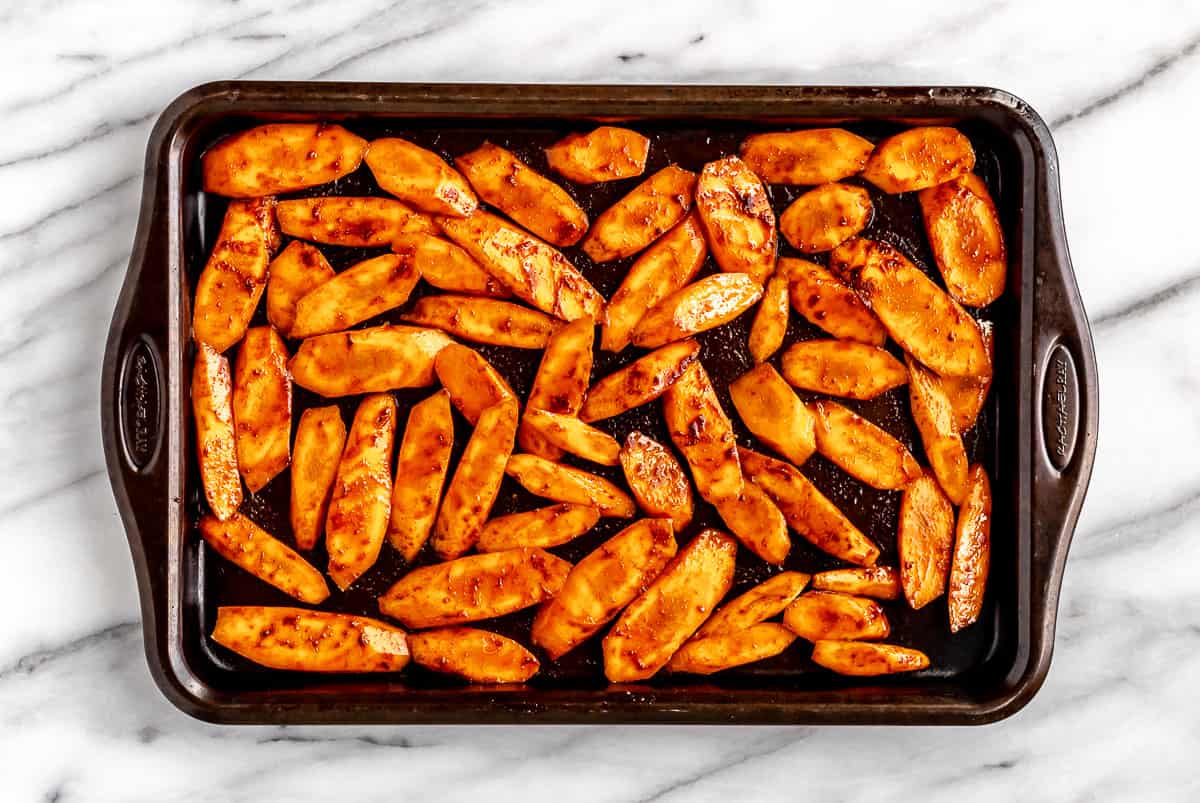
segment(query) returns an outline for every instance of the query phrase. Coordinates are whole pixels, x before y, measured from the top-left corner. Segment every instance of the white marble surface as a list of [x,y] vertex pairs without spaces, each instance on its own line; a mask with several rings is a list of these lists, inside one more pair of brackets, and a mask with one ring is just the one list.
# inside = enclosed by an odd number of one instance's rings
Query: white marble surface
[[[1122,3],[997,2],[854,4],[672,2],[524,4],[326,0],[166,3],[7,0],[0,4],[0,376],[0,798],[6,801],[339,800],[480,799],[665,800],[771,799],[1184,800],[1200,799],[1200,583],[1200,342],[1191,330],[1200,314],[1200,260],[1194,247],[1200,162],[1193,157],[1200,103],[1200,3],[1156,0]],[[1055,660],[1043,692],[1013,720],[981,729],[479,728],[220,728],[191,721],[171,708],[153,687],[142,656],[132,568],[103,467],[98,431],[98,375],[102,346],[132,240],[146,137],[155,115],[176,95],[198,82],[231,77],[295,79],[674,82],[979,83],[1003,87],[1027,99],[1052,123],[1061,159],[1067,229],[1082,290],[1095,326],[1103,389],[1099,462],[1067,571]]]

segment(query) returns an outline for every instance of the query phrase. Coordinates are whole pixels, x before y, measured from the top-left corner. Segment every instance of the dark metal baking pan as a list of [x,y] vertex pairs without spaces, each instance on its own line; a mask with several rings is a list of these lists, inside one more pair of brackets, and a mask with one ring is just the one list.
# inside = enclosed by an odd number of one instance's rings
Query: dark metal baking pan
[[[929,88],[426,85],[226,82],[201,86],[183,95],[164,112],[150,138],[140,220],[127,277],[113,319],[103,368],[102,427],[109,472],[137,570],[149,667],[164,695],[190,715],[227,723],[638,722],[962,724],[990,722],[1018,711],[1036,692],[1048,671],[1064,562],[1095,457],[1098,390],[1093,344],[1072,272],[1062,223],[1056,157],[1047,127],[1029,106],[1008,93],[986,88]],[[995,326],[997,361],[992,397],[967,442],[973,458],[987,466],[995,493],[992,576],[981,621],[955,637],[948,634],[944,599],[919,611],[892,604],[893,640],[926,650],[934,663],[928,671],[864,682],[819,671],[800,644],[777,658],[705,679],[662,675],[645,684],[609,686],[598,669],[598,645],[590,643],[518,688],[473,687],[412,668],[393,676],[327,676],[264,670],[213,644],[207,636],[220,604],[288,604],[290,599],[210,554],[193,529],[202,506],[188,395],[191,362],[190,299],[226,203],[199,190],[198,157],[215,139],[266,120],[336,120],[365,137],[399,134],[451,157],[489,139],[512,148],[536,167],[545,167],[540,148],[567,133],[616,118],[654,138],[650,170],[674,160],[690,170],[729,151],[753,131],[837,123],[875,140],[909,124],[954,124],[970,137],[978,153],[978,171],[996,197],[1011,256],[1007,293],[981,315]],[[803,470],[884,548],[883,561],[894,565],[898,494],[871,492],[816,456]],[[888,197],[871,190],[877,213],[866,235],[893,241],[927,270],[933,265],[912,194]],[[702,337],[702,359],[720,389],[748,368],[745,318]],[[387,548],[375,568],[345,594],[335,593],[324,608],[375,615],[375,597],[404,572],[401,560]],[[287,473],[245,503],[246,513],[287,540]],[[920,453],[902,390],[856,406]],[[520,392],[528,388],[538,354],[484,346],[483,351]],[[616,435],[638,426],[665,439],[656,404],[603,423]],[[607,296],[630,261],[594,267],[577,248],[567,252]],[[629,189],[629,182],[574,189],[593,215]],[[357,194],[378,192],[365,168],[336,183],[299,194]],[[609,521],[556,553],[575,561],[621,525]],[[834,563],[798,538],[787,566],[813,572]],[[534,500],[506,479],[496,512],[533,507]],[[735,591],[762,579],[769,568],[743,553]],[[487,625],[510,635],[527,634],[530,614],[525,612]],[[372,252],[324,248],[336,268]],[[604,375],[634,356],[597,356],[594,376]],[[788,342],[817,335],[800,319],[789,328]],[[793,188],[771,188],[777,212],[796,194]],[[429,391],[396,392],[402,411]],[[702,505],[693,528],[720,522]],[[297,412],[319,400],[297,388]]]

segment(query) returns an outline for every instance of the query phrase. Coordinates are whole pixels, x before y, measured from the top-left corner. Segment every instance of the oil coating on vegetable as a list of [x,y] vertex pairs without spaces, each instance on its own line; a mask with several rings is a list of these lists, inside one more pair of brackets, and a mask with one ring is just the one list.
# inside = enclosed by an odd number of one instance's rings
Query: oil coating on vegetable
[[397,455],[387,536],[390,543],[411,565],[430,536],[449,469],[454,436],[449,392],[442,390],[412,406]]
[[287,607],[247,606],[224,606],[219,609],[212,636],[215,642],[258,664],[275,669],[312,672],[394,672],[403,669],[410,661],[405,631],[370,617]]
[[288,354],[282,338],[271,326],[250,328],[246,333],[235,360],[233,398],[233,407],[237,438],[238,466],[247,488],[253,493],[259,491],[287,467],[290,459],[290,443],[292,408],[292,381],[287,369]]
[[357,170],[367,147],[366,141],[340,126],[326,123],[279,123],[260,126],[226,137],[207,151],[201,162],[204,191],[237,198],[253,198],[294,191],[334,181]]

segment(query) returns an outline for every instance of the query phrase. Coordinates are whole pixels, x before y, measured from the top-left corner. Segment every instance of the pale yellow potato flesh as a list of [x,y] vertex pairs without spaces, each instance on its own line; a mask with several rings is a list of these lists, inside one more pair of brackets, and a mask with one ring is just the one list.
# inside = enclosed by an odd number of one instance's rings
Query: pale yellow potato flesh
[[280,336],[270,325],[248,329],[237,354],[234,371],[233,406],[239,469],[248,490],[255,494],[289,465],[292,410],[292,381],[287,369],[288,357],[286,346]]
[[449,395],[450,403],[474,426],[484,410],[506,400],[519,401],[511,387],[501,374],[478,352],[466,346],[455,343],[445,346],[437,355],[434,366],[438,380]]
[[694,639],[739,632],[763,622],[779,614],[800,595],[809,581],[810,575],[801,572],[785,571],[770,578],[721,606],[701,627],[696,633]]
[[815,663],[836,673],[849,676],[875,676],[920,670],[928,667],[930,663],[928,656],[918,650],[897,645],[854,641],[822,640],[814,644],[812,659]]
[[772,356],[782,345],[788,325],[789,311],[789,282],[785,277],[777,275],[768,280],[754,318],[748,338],[748,348],[755,363],[763,363]]
[[920,609],[945,593],[954,546],[955,520],[953,508],[932,476],[925,475],[910,483],[903,493],[897,539],[902,587],[906,598],[912,609]]
[[228,360],[207,344],[202,344],[198,346],[192,375],[191,396],[197,435],[197,452],[202,483],[209,508],[218,519],[226,520],[235,515],[243,499],[242,484],[239,472],[232,401],[232,378]]
[[799,342],[789,347],[782,356],[781,365],[782,374],[789,384],[800,389],[851,399],[868,400],[908,383],[908,373],[903,363],[884,349],[853,341],[819,339]]
[[612,436],[572,416],[563,415],[535,409],[527,412],[524,419],[525,424],[540,435],[546,442],[563,451],[602,465],[617,465],[619,461],[620,445]]
[[801,400],[773,366],[764,363],[743,375],[729,385],[730,396],[741,420],[757,438],[797,466],[803,465],[816,449],[815,418],[812,412]]
[[394,672],[403,669],[410,662],[405,632],[401,629],[369,617],[288,607],[248,606],[221,606],[211,635],[214,641],[256,663],[273,669],[314,672]]
[[532,640],[555,661],[598,632],[626,606],[649,586],[676,553],[677,546],[670,522],[663,519],[642,519],[628,526],[585,557],[571,569],[560,591],[539,609],[532,626]]
[[595,506],[605,517],[630,518],[636,514],[635,502],[614,484],[601,477],[582,470],[550,461],[535,455],[515,454],[508,458],[506,473],[534,495],[560,502]]
[[501,635],[478,629],[462,627],[448,627],[408,634],[408,644],[413,663],[438,672],[456,675],[474,683],[487,684],[523,683],[539,671],[539,663],[535,656],[519,643]]
[[304,340],[288,366],[296,384],[325,397],[335,397],[380,392],[393,389],[428,386],[434,384],[434,360],[442,348],[454,341],[440,330],[406,326],[382,326],[318,336]]
[[742,490],[737,496],[718,498],[712,501],[723,522],[745,547],[768,563],[779,565],[783,563],[792,548],[786,520],[782,513],[765,492],[752,482],[744,482]]
[[763,287],[749,275],[742,273],[719,273],[707,277],[684,287],[669,296],[647,311],[632,332],[632,342],[636,347],[652,349],[713,329],[731,321],[753,306],[762,297]]
[[764,182],[797,185],[817,185],[840,180],[860,172],[866,164],[874,145],[862,137],[840,128],[820,128],[797,131],[757,134],[747,137],[741,148],[741,158]]
[[962,439],[957,429],[953,407],[947,395],[943,392],[939,377],[909,357],[907,361],[910,380],[910,409],[922,442],[929,465],[947,497],[956,506],[960,505],[967,493],[969,463]]
[[266,294],[266,307],[268,322],[285,336],[290,337],[299,300],[317,287],[333,278],[336,274],[322,253],[315,246],[300,240],[294,240],[270,262]]
[[892,600],[900,598],[903,593],[899,573],[896,568],[887,566],[872,566],[830,570],[812,575],[812,587],[817,590],[832,591],[884,600]]
[[296,432],[291,469],[290,520],[297,547],[307,550],[313,548],[323,533],[330,497],[347,434],[346,428],[337,405],[309,408],[302,413]]
[[879,603],[872,599],[835,592],[814,590],[802,594],[788,606],[783,615],[783,624],[792,632],[804,639],[813,642],[826,639],[841,640],[883,639],[890,635],[890,626],[884,610]]
[[302,338],[345,330],[357,324],[400,306],[408,300],[420,277],[414,265],[395,254],[386,254],[357,263],[310,291],[297,303],[291,337]]
[[974,623],[980,615],[990,566],[990,540],[992,497],[989,479],[982,465],[976,464],[970,467],[968,489],[958,514],[955,542],[948,587],[948,600],[950,631],[955,633]]
[[765,188],[758,176],[736,156],[728,156],[704,165],[696,185],[696,205],[714,258],[721,270],[728,273],[745,273],[760,285],[774,272],[778,245],[778,235],[775,215]]
[[[595,325],[592,318],[585,316],[563,326],[552,335],[541,358],[526,405],[526,414],[534,410],[543,410],[562,415],[577,415],[582,407],[591,373]],[[558,460],[564,452],[551,444],[534,429],[523,421],[518,432],[518,442],[523,450],[551,460]]]
[[973,427],[986,401],[991,387],[994,371],[994,328],[989,324],[981,322],[980,329],[987,353],[988,369],[980,376],[957,377],[937,376],[937,382],[948,399],[954,412],[955,428],[959,433],[964,433]]
[[600,520],[600,511],[593,506],[567,503],[561,503],[495,518],[486,522],[481,529],[476,546],[480,552],[493,552],[522,547],[534,547],[549,548],[569,542],[590,530]]
[[672,440],[685,457],[700,496],[710,502],[740,496],[744,486],[732,424],[722,407],[706,371],[698,360],[691,363],[663,395],[664,418]]
[[797,198],[780,216],[779,228],[786,241],[802,253],[810,254],[828,251],[850,238],[859,234],[870,222],[873,210],[869,192],[862,187],[837,183],[828,183],[816,187]]
[[239,513],[224,522],[209,514],[201,518],[198,527],[203,539],[222,557],[283,592],[305,603],[319,604],[329,596],[329,589],[319,570],[310,564],[297,552],[265,531],[252,521]]
[[760,623],[736,632],[691,639],[674,654],[666,665],[667,671],[706,675],[774,657],[788,648],[797,636],[781,625],[774,623]]
[[920,191],[919,198],[928,238],[937,264],[951,296],[961,303],[969,306],[980,307],[990,304],[1002,295],[1006,283],[1007,258],[1002,229],[996,207],[984,183],[974,173],[967,173],[949,182]]
[[392,489],[391,460],[397,417],[396,403],[390,394],[373,394],[363,398],[355,414],[338,467],[326,518],[326,546],[329,554],[328,573],[340,589],[345,590],[374,565],[384,542],[389,522]]
[[975,153],[969,140],[954,128],[938,126],[926,126],[909,129],[883,140],[876,145],[862,172],[861,176],[888,194],[917,191],[944,183],[972,170],[975,164]]
[[484,269],[467,251],[456,244],[431,234],[421,233],[411,233],[398,235],[392,242],[391,247],[394,253],[413,265],[423,279],[432,286],[447,292],[501,298],[507,298],[512,295],[503,284]]
[[633,431],[626,438],[619,456],[626,481],[641,509],[650,516],[670,519],[676,532],[682,532],[692,519],[694,507],[691,485],[680,463],[667,447],[638,431]]
[[465,217],[477,209],[478,201],[468,181],[435,153],[401,138],[380,138],[372,141],[364,159],[380,188],[423,211],[432,214]]
[[578,413],[582,421],[591,422],[612,417],[661,397],[698,358],[700,347],[698,342],[690,339],[670,344],[658,349],[600,380],[587,392],[586,399]]
[[874,346],[883,346],[887,339],[887,331],[878,319],[851,288],[825,268],[806,260],[787,258],[779,258],[778,272],[788,277],[792,308],[813,324],[836,338],[855,341]]
[[601,126],[586,134],[571,134],[544,150],[551,169],[576,183],[590,184],[635,177],[644,173],[650,144],[650,140],[642,134],[629,129],[610,126]]
[[555,596],[563,586],[571,567],[569,563],[539,548],[520,548],[499,552],[472,555],[411,570],[378,599],[381,612],[400,621],[410,628],[419,629],[467,623],[502,616],[531,606]]
[[326,123],[277,123],[258,126],[222,139],[204,154],[201,165],[204,191],[231,197],[254,198],[294,191],[334,181],[355,171],[359,166],[367,147],[367,141],[340,126]]
[[450,464],[454,433],[449,394],[443,389],[414,405],[409,414],[400,446],[397,453],[387,536],[389,542],[411,565],[430,536],[437,514]]
[[674,165],[669,165],[652,175],[596,218],[581,245],[583,251],[595,262],[606,262],[630,256],[642,250],[682,220],[692,206],[696,182],[696,174]]
[[836,402],[822,400],[811,404],[816,420],[816,440],[818,452],[852,476],[873,488],[890,491],[901,488],[922,475],[921,467],[909,450],[897,439],[870,421]]
[[561,322],[539,311],[498,299],[444,294],[423,296],[400,319],[411,324],[439,329],[473,342],[527,349],[544,349]]
[[399,236],[412,233],[437,234],[437,228],[429,217],[396,200],[375,197],[326,196],[280,201],[277,208],[278,223],[283,232],[292,237],[324,244],[351,247],[388,247]]

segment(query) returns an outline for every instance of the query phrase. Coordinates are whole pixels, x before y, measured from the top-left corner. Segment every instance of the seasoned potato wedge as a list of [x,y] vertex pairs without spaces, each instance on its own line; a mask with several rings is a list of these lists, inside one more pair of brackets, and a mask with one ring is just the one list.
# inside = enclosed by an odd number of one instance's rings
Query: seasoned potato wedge
[[401,319],[409,323],[441,329],[470,341],[517,348],[542,349],[559,326],[559,321],[539,311],[497,299],[445,294],[420,298]]
[[781,361],[782,374],[789,384],[802,389],[846,398],[868,400],[908,382],[908,373],[903,363],[883,349],[853,341],[831,340],[809,340],[793,344],[784,354]]
[[798,466],[803,465],[816,449],[815,420],[813,413],[798,397],[773,366],[763,363],[729,384],[729,392],[734,405],[743,423],[760,440]]
[[347,434],[346,428],[337,405],[307,409],[302,413],[296,432],[290,476],[291,480],[290,519],[297,546],[302,549],[312,549],[322,534],[328,511],[328,505]]
[[433,214],[464,217],[473,213],[478,206],[478,201],[468,181],[435,153],[401,138],[380,138],[372,141],[364,159],[380,188],[421,210]]
[[642,348],[656,348],[720,326],[734,319],[758,302],[764,292],[762,286],[746,273],[722,273],[712,275],[684,287],[669,296],[647,311],[632,332],[632,344]]
[[778,565],[783,563],[791,549],[791,542],[786,521],[783,515],[765,492],[752,482],[744,482],[742,491],[736,496],[715,499],[713,503],[724,523],[744,546],[766,562]]
[[448,292],[472,295],[508,298],[511,294],[502,283],[485,270],[467,251],[455,244],[439,237],[424,233],[400,234],[393,240],[391,246],[394,253],[413,265],[424,280],[434,287]]
[[597,217],[581,246],[584,252],[595,262],[605,262],[630,256],[640,251],[682,220],[692,206],[697,175],[674,165],[669,165],[648,178]]
[[839,674],[851,676],[876,676],[923,669],[929,666],[929,658],[923,653],[915,649],[888,644],[853,641],[823,640],[815,643],[812,654],[813,662]]
[[588,216],[564,189],[535,171],[509,151],[488,141],[478,148],[455,159],[455,164],[483,200],[497,208],[538,237],[560,247],[575,245],[588,230]]
[[763,363],[773,355],[781,346],[787,330],[789,313],[789,282],[784,276],[773,276],[767,283],[752,324],[748,339],[748,347],[751,355],[756,363]]
[[789,464],[740,447],[738,451],[745,475],[769,495],[783,514],[789,525],[813,545],[838,558],[860,566],[873,566],[879,557],[879,548],[866,536],[798,470]]
[[450,402],[474,426],[484,410],[506,400],[517,400],[517,396],[507,382],[485,358],[473,349],[456,343],[445,346],[437,355],[434,366],[437,378],[449,395]]
[[737,544],[731,537],[714,530],[705,530],[698,535],[672,559],[651,585],[627,607],[603,641],[604,669],[606,677],[612,682],[629,682],[647,679],[657,673],[702,624],[732,585]]
[[920,190],[946,182],[972,170],[975,163],[975,153],[969,140],[957,130],[949,127],[928,126],[909,129],[879,142],[875,147],[862,172],[863,177],[885,192],[893,194]]
[[933,477],[925,474],[908,485],[903,494],[897,540],[901,579],[906,599],[912,608],[920,609],[945,593],[955,534],[954,510]]
[[841,128],[820,128],[788,132],[776,132],[752,135],[746,138],[741,147],[741,158],[764,182],[799,185],[814,185],[837,181],[860,172],[866,164],[874,145],[869,141]]
[[523,609],[557,595],[571,569],[571,564],[543,550],[535,548],[520,548],[506,551],[473,555],[412,570],[391,587],[379,600],[380,611],[412,628],[427,628],[466,623],[497,617]]
[[428,216],[416,211],[399,201],[375,197],[326,196],[289,200],[278,202],[277,212],[280,228],[289,236],[324,244],[352,247],[387,247],[400,235],[412,233],[437,234],[437,228]]
[[604,298],[558,250],[498,216],[479,210],[467,219],[440,217],[437,221],[443,232],[462,248],[513,294],[543,312],[568,321],[587,316],[599,320],[604,310]]
[[990,534],[992,499],[989,480],[982,465],[976,464],[970,467],[968,489],[958,515],[955,544],[949,579],[948,603],[951,632],[956,632],[974,623],[980,615],[990,564]]
[[745,273],[760,285],[774,271],[778,244],[776,220],[766,190],[758,176],[735,155],[705,164],[696,184],[696,205],[714,258],[721,270],[730,273]]
[[779,224],[780,230],[787,242],[800,251],[808,254],[828,251],[860,233],[869,223],[873,209],[868,190],[861,187],[837,183],[827,183],[814,188],[795,200],[780,217]]
[[271,326],[249,328],[239,349],[234,369],[233,405],[239,469],[248,489],[255,494],[286,468],[290,460],[290,447],[292,400],[292,382],[287,368],[288,354],[282,338]]
[[875,639],[886,638],[890,633],[890,626],[882,606],[872,599],[827,591],[810,591],[801,595],[784,610],[783,622],[786,627],[800,637],[813,642],[825,639],[846,640]]
[[522,683],[538,672],[539,663],[535,656],[519,643],[504,636],[478,629],[462,627],[450,627],[413,633],[407,637],[413,663],[435,671],[457,675],[474,683],[495,684]]
[[648,138],[630,129],[608,126],[602,126],[586,134],[572,134],[544,150],[551,169],[580,184],[590,184],[634,177],[644,173],[650,142]]
[[202,516],[198,529],[205,541],[222,557],[290,596],[310,604],[317,604],[329,597],[329,589],[321,573],[294,550],[269,534],[238,512],[224,522],[211,515]]
[[388,528],[392,493],[391,457],[394,441],[397,413],[396,403],[389,393],[365,396],[357,409],[338,467],[326,519],[326,545],[329,556],[328,573],[341,590],[345,590],[376,562]]
[[235,514],[243,499],[238,463],[232,401],[232,381],[228,360],[207,344],[201,344],[198,348],[192,376],[191,395],[197,434],[197,452],[205,495],[209,507],[218,519],[227,520]]
[[664,417],[672,439],[687,461],[700,496],[709,502],[736,497],[742,494],[744,484],[731,422],[722,408],[708,375],[699,361],[693,361],[663,395]]
[[705,675],[770,658],[785,651],[797,637],[784,626],[774,623],[759,623],[739,631],[693,639],[686,643],[671,657],[666,666],[667,671]]
[[919,198],[928,237],[937,264],[951,296],[962,304],[979,307],[992,303],[1004,292],[1006,277],[1006,251],[998,213],[986,186],[979,177],[971,172],[951,181],[921,191]]
[[906,447],[887,432],[845,407],[832,401],[824,400],[812,403],[816,419],[816,440],[818,452],[848,473],[871,487],[886,490],[900,489],[922,474],[921,467]]
[[309,292],[297,303],[291,337],[301,338],[345,330],[363,321],[406,303],[420,276],[414,265],[395,254],[386,254],[357,263]]
[[820,572],[812,576],[812,587],[817,590],[832,591],[884,600],[898,599],[902,594],[902,590],[899,572],[894,567],[880,566],[840,569]]
[[696,633],[695,639],[738,632],[759,624],[779,614],[798,597],[808,583],[810,576],[802,572],[784,571],[770,578],[721,606]]
[[594,527],[600,518],[600,510],[591,506],[567,503],[560,503],[554,505],[499,517],[486,522],[480,530],[477,546],[480,552],[493,552],[522,547],[553,547],[569,542]]
[[294,191],[334,181],[355,171],[359,166],[367,147],[367,141],[339,126],[326,123],[279,123],[259,126],[224,138],[206,152],[202,160],[203,187],[205,191],[236,198],[254,198]]
[[876,314],[894,340],[923,364],[944,376],[979,376],[991,370],[987,351],[978,325],[957,303],[902,254],[889,244],[857,238],[833,250],[830,260],[831,267],[845,277]]
[[291,360],[289,367],[295,383],[324,397],[335,397],[430,385],[434,383],[434,361],[441,348],[455,341],[436,329],[402,326],[381,326],[372,328],[324,335],[306,339]]
[[676,532],[682,532],[691,521],[694,507],[690,482],[678,461],[667,447],[638,431],[633,431],[626,438],[619,457],[627,483],[642,510],[650,516],[670,519]]
[[666,234],[657,240],[638,257],[607,305],[601,339],[601,348],[607,351],[621,351],[629,344],[634,329],[648,311],[688,283],[700,269],[707,254],[707,246],[699,220],[694,210]]
[[662,519],[642,519],[632,524],[590,553],[572,568],[558,594],[539,609],[532,626],[532,640],[556,660],[596,633],[647,587],[676,553],[677,547],[670,523]]
[[474,545],[497,497],[506,465],[514,445],[518,421],[518,408],[516,399],[507,399],[482,411],[448,487],[435,524],[431,544],[440,558],[449,559],[462,555]]
[[223,352],[241,339],[252,318],[267,284],[267,274],[272,252],[278,245],[279,239],[275,215],[276,202],[272,197],[245,201],[233,201],[229,205],[214,247],[199,278],[193,304],[193,334],[196,342],[210,345],[219,352]]
[[529,410],[524,418],[525,424],[540,435],[547,442],[559,449],[582,458],[603,465],[617,465],[619,461],[620,445],[612,436],[572,416],[562,415],[543,410]]
[[658,398],[698,359],[700,344],[690,339],[662,347],[639,359],[599,381],[587,392],[586,399],[578,413],[582,421],[591,422],[612,417]]
[[314,672],[397,672],[408,664],[409,654],[405,631],[369,617],[287,607],[245,606],[224,606],[219,608],[212,636],[214,641],[258,664],[275,669]]
[[454,434],[449,393],[443,390],[412,406],[397,456],[387,537],[390,543],[410,564],[414,561],[430,535],[437,513],[450,463]]
[[825,268],[805,260],[780,257],[778,271],[788,277],[792,307],[810,322],[836,338],[855,341],[874,346],[883,346],[887,339],[887,330],[852,289]]
[[[526,413],[535,410],[543,410],[562,415],[576,415],[582,406],[591,374],[594,336],[594,321],[586,315],[562,327],[551,336],[538,367],[526,405]],[[523,421],[518,433],[518,442],[525,451],[553,460],[562,457],[562,450],[547,442],[545,438]]]
[[315,246],[300,240],[294,240],[270,262],[266,296],[266,307],[268,322],[284,335],[289,337],[295,318],[296,306],[300,299],[319,286],[337,275],[322,253]]
[[910,379],[910,407],[930,466],[944,493],[955,506],[960,505],[967,492],[968,458],[961,438],[956,427],[954,412],[949,399],[943,391],[938,377],[910,357],[907,360]]
[[560,502],[594,506],[599,510],[602,516],[622,518],[629,518],[636,514],[636,507],[632,499],[608,480],[580,469],[559,464],[534,455],[516,454],[508,459],[506,473],[530,492],[538,496]]
[[949,400],[954,413],[955,430],[963,434],[973,427],[986,401],[991,387],[994,370],[994,332],[991,324],[981,324],[980,328],[987,354],[988,366],[985,372],[979,376],[957,377],[937,376],[937,383]]

